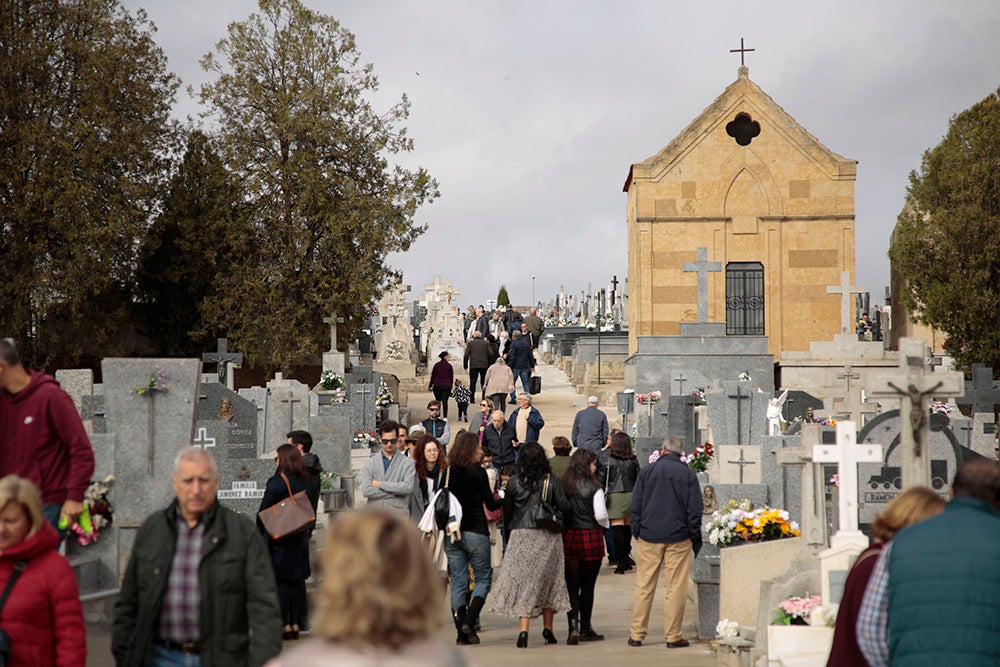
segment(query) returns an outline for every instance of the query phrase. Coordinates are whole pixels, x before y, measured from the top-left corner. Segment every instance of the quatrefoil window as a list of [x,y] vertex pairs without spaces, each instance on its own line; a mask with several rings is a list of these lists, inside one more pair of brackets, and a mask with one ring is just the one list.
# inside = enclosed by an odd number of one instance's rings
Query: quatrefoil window
[[745,113],[738,113],[734,119],[726,125],[726,131],[729,136],[733,137],[740,146],[748,146],[754,138],[760,135],[760,124]]

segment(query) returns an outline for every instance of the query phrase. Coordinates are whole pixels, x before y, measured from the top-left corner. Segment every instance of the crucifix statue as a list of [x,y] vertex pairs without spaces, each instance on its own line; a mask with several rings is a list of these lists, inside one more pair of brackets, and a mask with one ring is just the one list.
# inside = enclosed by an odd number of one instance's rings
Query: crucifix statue
[[931,398],[959,397],[964,395],[964,375],[960,372],[929,373],[924,340],[917,338],[902,338],[899,344],[899,374],[877,378],[870,385],[870,396],[900,399],[900,434],[902,450],[902,477],[904,488],[918,485],[931,486],[931,474],[929,412]]
[[228,386],[227,379],[227,368],[230,363],[239,364],[243,362],[243,353],[230,353],[227,348],[228,342],[228,338],[219,338],[217,341],[217,350],[214,352],[209,352],[203,353],[203,362],[212,363],[217,363],[218,383]]
[[343,323],[344,319],[341,317],[337,317],[336,312],[332,312],[331,315],[323,319],[323,322],[329,324],[330,328],[331,343],[330,352],[337,352],[337,325]]

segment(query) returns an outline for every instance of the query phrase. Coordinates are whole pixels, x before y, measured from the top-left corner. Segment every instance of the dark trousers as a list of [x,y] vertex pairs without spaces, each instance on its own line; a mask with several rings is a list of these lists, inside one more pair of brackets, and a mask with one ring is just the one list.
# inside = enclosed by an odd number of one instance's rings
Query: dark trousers
[[499,410],[502,412],[506,412],[506,394],[494,394],[490,396],[490,398],[494,405],[494,410]]
[[443,386],[433,386],[433,394],[436,400],[437,400],[441,403],[442,411],[442,417],[447,419],[448,415],[448,403],[451,392],[451,387]]
[[301,625],[304,619],[303,611],[306,606],[306,591],[305,581],[277,581],[279,600],[282,613],[282,625]]
[[474,399],[476,395],[477,377],[482,389],[483,394],[482,398],[485,398],[485,377],[487,369],[485,368],[471,368],[469,372],[470,374],[470,381],[469,385],[472,398]]
[[565,577],[571,604],[571,610],[578,611],[581,628],[587,629],[591,626],[592,613],[594,604],[594,590],[601,566],[601,560],[586,561],[575,559],[565,560]]

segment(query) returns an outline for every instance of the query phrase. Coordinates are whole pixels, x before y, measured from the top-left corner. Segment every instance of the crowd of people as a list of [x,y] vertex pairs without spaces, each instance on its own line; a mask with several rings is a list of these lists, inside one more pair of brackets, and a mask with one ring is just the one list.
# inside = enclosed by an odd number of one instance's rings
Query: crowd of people
[[[702,490],[694,472],[682,459],[681,441],[667,437],[652,463],[640,468],[629,435],[610,427],[594,396],[576,416],[570,436],[553,436],[551,457],[539,442],[545,422],[529,391],[516,394],[509,414],[488,395],[490,365],[485,375],[478,417],[469,422],[467,397],[454,435],[444,412],[457,384],[428,404],[428,417],[408,427],[388,420],[378,425],[379,448],[363,466],[360,485],[367,511],[344,514],[330,524],[313,618],[309,615],[305,584],[310,575],[311,522],[287,534],[276,534],[218,503],[219,474],[211,452],[193,446],[177,452],[171,477],[174,498],[137,527],[116,602],[110,647],[117,666],[407,664],[425,667],[466,664],[465,656],[435,640],[446,598],[452,613],[457,646],[479,644],[484,612],[519,619],[516,648],[528,648],[531,619],[542,617],[542,644],[558,644],[556,615],[566,612],[566,644],[604,640],[593,624],[597,580],[605,561],[619,574],[635,570],[634,601],[627,645],[639,648],[647,638],[650,612],[662,571],[665,585],[664,635],[667,649],[690,645],[681,631],[691,566],[702,545]],[[955,476],[949,503],[931,489],[911,488],[898,495],[872,525],[874,545],[859,556],[847,578],[828,665],[997,664],[1000,648],[998,617],[1000,541],[1000,465],[982,457],[963,462]],[[83,667],[88,659],[82,604],[72,567],[58,549],[68,522],[79,516],[95,460],[74,404],[52,379],[22,366],[12,340],[0,344],[0,665]],[[275,473],[267,480],[259,509],[265,512],[300,497],[315,518],[323,469],[308,431],[291,431],[275,453]],[[306,628],[325,641],[309,641],[282,653],[283,641],[295,642]],[[479,311],[471,338],[479,338]]]

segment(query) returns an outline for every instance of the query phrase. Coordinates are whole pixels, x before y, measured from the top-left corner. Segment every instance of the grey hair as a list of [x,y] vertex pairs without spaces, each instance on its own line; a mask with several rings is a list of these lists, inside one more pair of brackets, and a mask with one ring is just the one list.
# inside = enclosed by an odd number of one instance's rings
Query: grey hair
[[514,330],[510,335],[511,340],[515,340],[519,339],[522,335],[520,331],[518,330]]
[[505,419],[505,415],[503,411],[499,410],[494,410],[491,414],[491,420],[493,419],[492,418],[498,415],[502,418]]
[[662,448],[664,452],[668,452],[678,454],[683,454],[683,449],[681,441],[675,437],[667,437],[663,442]]
[[519,392],[521,393],[517,394],[517,398],[525,397],[528,402],[531,403],[531,394],[530,394],[526,392]]
[[11,338],[0,339],[0,359],[6,366],[16,366],[21,364],[21,359],[16,347],[15,341]]
[[205,450],[196,446],[189,446],[179,451],[174,460],[173,474],[176,476],[179,470],[181,463],[185,461],[200,463],[206,461],[208,462],[213,478],[218,478],[218,470],[216,462],[213,456]]
[[473,337],[476,338],[483,338],[483,336],[482,331],[478,330],[476,330]]

